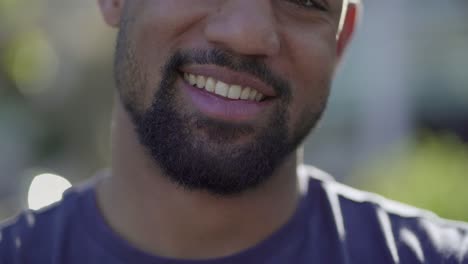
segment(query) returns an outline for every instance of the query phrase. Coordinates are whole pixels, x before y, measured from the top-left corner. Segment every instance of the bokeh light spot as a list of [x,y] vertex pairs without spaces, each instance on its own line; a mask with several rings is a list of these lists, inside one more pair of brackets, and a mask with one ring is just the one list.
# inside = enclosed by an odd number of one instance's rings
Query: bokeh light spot
[[49,88],[53,87],[52,83],[56,78],[59,66],[59,57],[44,33],[39,30],[31,30],[19,35],[11,44],[9,49],[6,52],[6,69],[10,77],[16,84],[20,92],[26,96],[32,96],[44,92]]
[[68,180],[63,177],[57,175],[51,174],[40,174],[33,179],[29,188],[28,195],[28,205],[30,209],[34,210],[38,210],[53,203],[57,202],[61,200],[64,192],[66,190],[72,186]]

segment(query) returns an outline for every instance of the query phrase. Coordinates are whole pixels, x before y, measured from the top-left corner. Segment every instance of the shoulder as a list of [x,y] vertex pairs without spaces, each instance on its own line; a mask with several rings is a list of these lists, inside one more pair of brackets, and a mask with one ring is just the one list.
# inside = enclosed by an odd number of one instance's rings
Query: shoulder
[[309,193],[320,191],[324,194],[334,221],[335,227],[347,250],[355,251],[366,250],[366,247],[376,246],[380,241],[387,250],[390,258],[400,263],[468,263],[468,223],[459,222],[443,219],[431,212],[388,199],[373,193],[358,190],[335,181],[330,175],[313,167],[304,165],[297,169],[303,186],[307,186]]
[[[66,191],[61,201],[39,210],[38,211],[26,210],[14,217],[0,224],[0,263],[12,263],[10,264],[22,263],[27,258],[35,257],[42,259],[48,259],[47,252],[53,252],[56,247],[60,244],[59,241],[67,230],[67,226],[72,219],[76,218],[79,204],[78,201],[83,192],[82,188],[73,188]],[[27,251],[27,255],[23,254]]]

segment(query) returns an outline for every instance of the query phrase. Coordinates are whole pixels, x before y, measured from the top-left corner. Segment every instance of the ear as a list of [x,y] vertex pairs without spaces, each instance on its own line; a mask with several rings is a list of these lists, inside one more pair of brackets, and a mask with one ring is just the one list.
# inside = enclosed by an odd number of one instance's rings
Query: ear
[[356,28],[357,21],[359,17],[361,7],[360,4],[354,3],[349,3],[347,9],[346,14],[344,20],[343,26],[338,36],[337,51],[338,57],[342,57],[343,54],[346,48],[349,44]]
[[99,8],[100,6],[101,13],[106,23],[110,26],[115,28],[118,27],[120,22],[123,8],[124,8],[125,0],[98,0]]

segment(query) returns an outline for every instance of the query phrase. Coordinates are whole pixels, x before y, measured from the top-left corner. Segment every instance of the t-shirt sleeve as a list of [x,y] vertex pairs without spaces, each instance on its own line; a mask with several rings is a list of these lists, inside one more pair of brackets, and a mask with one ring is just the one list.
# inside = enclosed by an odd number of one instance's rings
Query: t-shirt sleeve
[[27,230],[25,229],[27,228],[24,215],[20,215],[15,218],[9,220],[0,226],[0,263],[17,264],[21,263],[21,248],[23,243],[22,239],[23,235]]
[[396,237],[399,254],[403,263],[412,263],[404,260],[409,259],[417,259],[424,263],[468,263],[468,225],[440,219],[409,218],[407,219],[395,219],[393,226],[395,237]]

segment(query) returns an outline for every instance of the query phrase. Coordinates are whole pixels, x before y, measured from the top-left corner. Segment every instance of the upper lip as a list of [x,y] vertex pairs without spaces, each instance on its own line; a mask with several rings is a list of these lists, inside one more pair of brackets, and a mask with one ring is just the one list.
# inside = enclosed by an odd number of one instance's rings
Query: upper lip
[[277,95],[274,89],[269,85],[257,78],[252,75],[247,73],[234,71],[228,68],[215,65],[207,64],[192,64],[180,68],[181,72],[197,75],[201,75],[207,77],[211,77],[215,79],[223,82],[230,85],[239,85],[243,87],[249,87],[254,89],[268,97],[273,97]]

